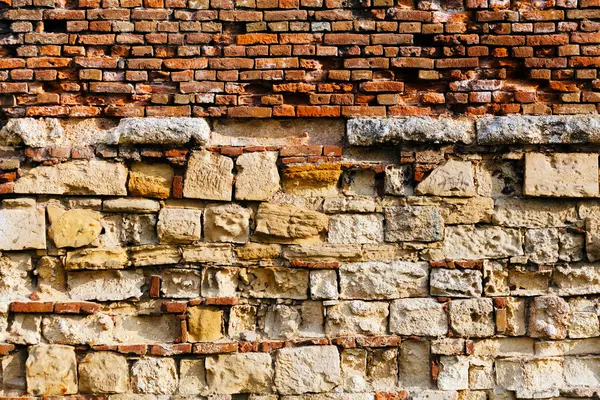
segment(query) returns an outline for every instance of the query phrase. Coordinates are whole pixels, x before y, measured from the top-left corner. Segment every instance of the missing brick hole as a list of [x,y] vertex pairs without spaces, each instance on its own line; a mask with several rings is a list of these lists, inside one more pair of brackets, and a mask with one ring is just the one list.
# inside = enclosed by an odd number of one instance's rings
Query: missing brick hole
[[59,20],[48,20],[44,21],[44,31],[50,33],[66,33],[67,31],[67,21]]
[[9,33],[11,32],[10,23],[10,22],[3,20],[1,21],[0,22],[0,34],[4,34]]

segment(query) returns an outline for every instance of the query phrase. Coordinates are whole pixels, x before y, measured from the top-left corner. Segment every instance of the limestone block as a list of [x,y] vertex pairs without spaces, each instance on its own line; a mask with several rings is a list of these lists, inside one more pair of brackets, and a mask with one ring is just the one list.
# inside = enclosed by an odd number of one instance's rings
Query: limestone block
[[206,150],[202,150],[192,152],[189,159],[187,169],[185,173],[183,195],[187,198],[196,198],[210,200],[223,200],[230,201],[232,197],[233,175],[233,162],[230,158],[212,153]]
[[494,335],[495,331],[495,325],[493,315],[493,307],[492,300],[488,298],[477,299],[455,300],[451,301],[449,306],[450,322],[451,329],[459,336],[468,337],[486,337]]
[[115,323],[112,317],[104,313],[98,313],[87,316],[77,315],[54,315],[44,316],[42,323],[42,333],[45,339],[50,343],[70,345],[86,345],[90,344],[99,345],[106,345],[114,342],[114,336]]
[[97,160],[79,162],[66,162],[51,166],[38,166],[27,171],[15,182],[14,193],[35,194],[50,194],[126,196],[127,192],[126,184],[128,172],[125,166],[121,164]]
[[267,307],[263,322],[264,325],[263,330],[267,337],[271,339],[291,339],[298,336],[301,320],[301,314],[296,308],[296,307],[284,305],[275,305]]
[[559,229],[559,260],[569,262],[575,262],[583,260],[583,250],[585,245],[587,251],[586,236],[575,232],[571,232],[566,229]]
[[125,213],[157,213],[160,209],[160,204],[158,201],[149,199],[128,197],[129,198],[123,198],[107,199],[103,201],[102,209],[104,212]]
[[362,213],[371,212],[375,212],[378,207],[378,205],[375,197],[371,196],[358,196],[354,197],[339,197],[325,198],[323,202],[323,211],[327,213],[357,212]]
[[247,243],[243,246],[239,246],[234,249],[236,255],[239,260],[247,261],[256,260],[261,260],[277,258],[281,252],[281,246],[274,244]]
[[183,249],[183,261],[189,263],[211,263],[219,265],[228,265],[232,264],[233,256],[233,250],[231,244],[198,243],[192,246],[185,246]]
[[505,263],[493,260],[485,260],[483,266],[484,288],[484,292],[486,296],[491,297],[505,295],[510,295],[510,290],[508,283],[509,272]]
[[504,258],[523,254],[522,241],[522,237],[519,229],[511,229],[494,226],[484,226],[458,225],[460,226],[445,227],[444,250],[445,257],[449,259],[464,259],[468,260],[490,258]]
[[251,210],[247,209],[235,204],[229,204],[227,205],[217,205],[209,206],[205,209],[204,222],[204,230],[206,240],[212,242],[221,242],[244,243],[248,241],[250,227]]
[[23,396],[26,392],[26,360],[28,356],[28,350],[26,349],[14,351],[3,357],[1,361],[2,373],[2,380],[3,396]]
[[554,285],[553,290],[558,296],[567,296],[593,294],[600,293],[600,265],[596,264],[588,265],[584,264],[580,265],[575,264],[573,265],[563,265],[557,266],[552,276],[552,280]]
[[160,243],[171,244],[182,244],[195,242],[201,239],[202,228],[201,223],[202,211],[195,209],[173,208],[164,208],[160,210],[158,222],[156,227]]
[[367,352],[365,349],[353,348],[341,350],[341,375],[342,381],[341,385],[345,392],[365,392],[370,390],[369,383],[367,380]]
[[165,199],[169,197],[173,181],[174,173],[173,168],[168,164],[135,163],[131,167],[128,185],[130,195],[135,196]]
[[44,209],[28,208],[26,209],[4,209],[0,210],[0,250],[5,250],[46,249],[46,234]]
[[182,359],[180,362],[180,367],[179,394],[186,396],[189,395],[206,394],[207,392],[205,361],[204,359]]
[[456,391],[427,390],[426,390],[415,392],[412,396],[412,400],[459,400],[459,393]]
[[494,199],[485,197],[474,197],[470,198],[443,198],[438,203],[445,225],[458,225],[465,224],[490,223],[494,212]]
[[379,243],[383,242],[384,238],[383,215],[379,214],[339,214],[331,216],[330,223],[329,234],[328,239],[329,243],[342,244],[356,244]]
[[372,170],[365,169],[361,170],[348,170],[344,172],[342,179],[342,187],[343,193],[347,196],[373,196],[377,195],[376,186],[376,173]]
[[525,234],[524,248],[525,254],[531,262],[538,264],[548,264],[557,263],[559,256],[559,234],[557,229],[551,229],[531,229],[526,231]]
[[282,172],[282,180],[283,190],[288,194],[296,196],[311,197],[333,197],[337,196],[337,188],[339,179],[342,172],[340,164],[330,163],[324,163],[320,164],[309,164],[287,167]]
[[206,375],[208,386],[208,391],[211,393],[228,394],[245,393],[266,393],[271,392],[273,381],[273,372],[271,356],[267,353],[239,353],[235,354],[224,354],[206,358]]
[[328,308],[325,329],[327,335],[334,336],[343,336],[359,334],[362,335],[382,335],[386,333],[387,329],[387,318],[389,314],[389,308],[388,303],[382,302],[368,302],[357,300],[351,301],[343,301]]
[[102,230],[100,222],[101,217],[99,213],[88,209],[74,209],[66,212],[53,223],[48,231],[48,235],[53,241],[57,248],[70,247],[82,247],[90,244],[98,238]]
[[458,355],[463,354],[465,346],[465,339],[457,338],[451,338],[446,337],[437,339],[431,341],[431,353],[435,355]]
[[556,153],[549,155],[538,153],[526,153],[525,158],[525,169],[524,194],[531,196],[562,197],[593,197],[599,195],[598,176],[598,155],[582,153]]
[[29,355],[26,362],[26,367],[27,389],[28,393],[35,395],[61,395],[74,394],[78,392],[77,379],[77,366],[75,352],[73,347],[58,345],[36,345],[29,348]]
[[251,340],[251,338],[256,337],[255,330],[256,332],[256,325],[257,309],[255,306],[245,305],[239,305],[231,307],[229,316],[228,331],[229,337],[240,340]]
[[510,198],[500,198],[495,201],[495,212],[493,216],[493,220],[494,224],[510,227],[538,228],[555,227],[563,227],[568,226],[578,219],[577,212],[576,203],[568,200],[544,199]]
[[316,270],[314,271],[310,271],[310,284],[311,298],[316,300],[319,299],[329,299],[331,300],[339,298],[337,273],[333,270]]
[[424,262],[394,261],[390,263],[371,262],[344,264],[340,267],[340,298],[345,299],[390,299],[408,297],[426,296],[428,292],[428,264]]
[[438,388],[442,390],[464,390],[469,388],[469,359],[464,356],[440,356],[440,367],[437,380]]
[[171,343],[181,338],[181,325],[180,320],[177,315],[171,314],[166,314],[158,316],[117,316],[116,321],[115,332],[114,336],[122,343]]
[[390,332],[400,335],[413,336],[442,336],[447,334],[448,330],[448,318],[444,309],[444,305],[433,299],[421,298],[411,298],[409,299],[402,299],[393,301],[390,306]]
[[509,277],[508,282],[510,289],[510,294],[516,296],[533,296],[546,294],[550,291],[549,286],[552,274],[552,270],[548,270],[529,268],[525,266],[516,266],[513,268],[509,269]]
[[88,300],[111,301],[125,300],[132,298],[138,298],[143,294],[142,289],[146,280],[141,270],[133,270],[129,271],[93,271],[71,272],[67,274],[67,282],[71,298],[75,300]]
[[119,143],[123,144],[178,145],[185,144],[191,141],[198,145],[203,144],[209,140],[210,134],[210,127],[205,119],[193,117],[179,117],[161,118],[147,117],[139,118],[124,118],[119,121],[119,125],[116,128],[116,132],[119,138]]
[[299,329],[299,336],[310,338],[321,337],[325,336],[324,326],[325,320],[325,309],[322,301],[309,301],[303,301],[300,308],[301,312],[301,323]]
[[394,166],[388,166],[385,171],[384,186],[384,190],[386,194],[398,196],[407,196],[412,194],[412,188],[410,184],[412,177],[412,171],[411,166],[405,165]]
[[129,376],[129,367],[125,357],[111,352],[93,352],[87,354],[79,363],[78,367],[79,377],[79,390],[83,393],[123,393],[128,390]]
[[198,271],[181,269],[169,269],[162,272],[161,291],[164,297],[177,298],[194,298],[199,297],[200,293],[201,280],[201,276]]
[[412,340],[403,340],[400,347],[399,366],[400,386],[404,388],[413,388],[428,389],[432,387],[431,376],[430,346],[428,341]]
[[563,339],[566,337],[571,318],[569,304],[562,298],[555,296],[542,296],[540,297],[535,297],[530,305],[529,318],[529,333],[531,337],[538,338]]
[[586,252],[588,260],[592,262],[595,261],[600,260],[600,218],[597,216],[588,216],[586,219],[586,223],[585,227],[586,231],[585,236],[586,239],[585,244]]
[[126,250],[122,248],[84,248],[86,249],[77,250],[67,253],[65,269],[70,271],[81,270],[121,269],[127,266],[128,260]]
[[453,197],[473,197],[476,193],[474,179],[473,168],[471,162],[466,162],[460,161],[450,160],[433,170],[426,178],[417,185],[416,190],[416,194]]
[[577,387],[590,387],[597,388],[600,384],[600,358],[596,356],[597,357],[566,357],[564,361],[564,365],[565,381],[568,386]]
[[208,306],[195,306],[193,307],[188,307],[188,335],[189,341],[198,342],[207,342],[219,340],[223,337],[222,329],[223,323],[223,310],[216,307]]
[[304,347],[279,349],[277,352],[275,363],[275,385],[279,394],[299,394],[313,392],[325,392],[329,391],[339,384],[341,380],[340,369],[340,359],[337,347],[333,346],[308,346]]
[[251,297],[260,298],[274,298],[303,299],[307,298],[309,275],[307,270],[283,268],[249,268],[240,273],[241,284],[243,288]]
[[310,242],[318,241],[321,234],[327,231],[329,223],[329,218],[324,214],[291,205],[279,205],[267,203],[261,203],[258,209],[256,221],[256,227],[255,231],[259,238],[272,243],[293,243]]
[[164,265],[177,264],[181,259],[181,255],[177,246],[161,245],[156,246],[154,245],[147,245],[145,246],[132,247],[128,248],[130,260],[133,266],[138,267],[157,265]]
[[[526,299],[507,297],[506,300],[504,309],[496,309],[496,324],[498,333],[502,333],[508,336],[521,336],[526,334],[527,329],[527,325],[526,321],[527,317],[526,312]],[[505,314],[505,322],[503,325],[501,322],[503,311]]]
[[237,171],[235,187],[235,199],[240,200],[267,201],[280,189],[280,178],[277,166],[278,152],[253,152],[251,153],[245,153],[239,156],[236,161],[236,167]]
[[435,268],[431,270],[430,281],[430,292],[432,296],[463,297],[480,297],[482,294],[482,275],[481,271],[464,269],[466,270],[453,269]]
[[568,332],[568,338],[584,338],[600,336],[600,325],[598,315],[594,312],[572,312],[572,317]]
[[157,223],[157,217],[153,214],[128,214],[123,216],[122,222],[121,241],[124,245],[146,245],[157,244],[158,240],[155,227]]
[[172,394],[177,390],[178,382],[177,367],[174,359],[170,358],[152,358],[151,357],[138,359],[133,365],[131,369],[131,386],[134,392],[138,393],[159,394]]
[[398,348],[384,348],[382,349],[374,349],[369,353],[367,368],[367,376],[373,391],[379,391],[397,387],[398,375]]
[[468,374],[469,388],[475,390],[481,390],[492,389],[495,385],[494,364],[493,360],[482,358],[471,358],[469,361],[469,369]]
[[441,214],[441,210],[437,207],[419,206],[410,206],[406,207],[385,208],[385,240],[389,242],[402,242],[406,241],[433,242],[442,240],[444,232],[444,220]]
[[202,273],[202,280],[201,293],[202,297],[214,298],[233,297],[237,297],[238,279],[240,271],[238,268],[205,268]]
[[15,253],[5,253],[0,258],[0,302],[9,302],[13,300],[23,300],[28,299],[33,290],[33,284],[31,278],[28,273],[33,269],[31,256],[27,254]]

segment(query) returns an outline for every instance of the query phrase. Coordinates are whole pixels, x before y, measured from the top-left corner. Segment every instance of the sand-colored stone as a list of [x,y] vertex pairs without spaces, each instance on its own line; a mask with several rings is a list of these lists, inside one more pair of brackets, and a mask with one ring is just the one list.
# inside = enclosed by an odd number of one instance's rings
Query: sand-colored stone
[[135,196],[164,199],[169,197],[172,185],[174,174],[173,167],[168,164],[158,164],[136,163],[131,166],[129,176],[129,180],[128,184],[129,194]]
[[188,308],[188,336],[190,341],[205,342],[215,341],[221,339],[223,336],[222,330],[223,320],[223,311],[218,308],[209,306],[197,306]]
[[183,195],[187,198],[194,198],[210,200],[223,200],[230,201],[232,197],[233,177],[233,162],[231,158],[212,153],[206,150],[202,150],[192,152],[188,161],[187,169],[185,173]]
[[98,238],[102,230],[102,227],[100,222],[101,216],[98,212],[86,209],[74,209],[66,212],[51,224],[48,234],[57,248],[72,247],[82,247],[90,244]]

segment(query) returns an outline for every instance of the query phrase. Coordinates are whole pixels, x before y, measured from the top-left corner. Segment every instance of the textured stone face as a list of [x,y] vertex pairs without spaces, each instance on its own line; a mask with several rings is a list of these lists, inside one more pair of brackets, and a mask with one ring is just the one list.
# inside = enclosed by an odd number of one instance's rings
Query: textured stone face
[[278,169],[276,164],[278,156],[277,152],[256,152],[254,153],[246,153],[237,158],[236,163],[237,172],[235,188],[235,196],[237,200],[257,200],[261,201],[268,200],[280,189],[280,178]]
[[0,210],[0,250],[13,250],[36,249],[46,248],[46,237],[44,213],[41,209],[30,208],[32,209],[4,209]]
[[37,345],[30,348],[26,364],[27,387],[28,393],[35,395],[64,395],[77,393],[77,367],[75,353],[72,347],[57,345]]
[[451,160],[442,165],[432,171],[430,175],[417,185],[416,190],[417,194],[433,195],[438,196],[461,197],[471,197],[475,195],[475,188],[472,164],[469,162],[462,162]]
[[168,208],[164,208],[160,211],[157,226],[157,230],[159,241],[167,244],[190,243],[201,239],[202,227],[201,223],[202,211],[193,209]]
[[517,229],[505,229],[493,226],[484,226],[480,227],[468,226],[454,226],[445,228],[444,250],[446,257],[452,259],[469,259],[500,258],[513,256],[517,256],[523,254],[521,232]]
[[222,331],[223,317],[223,312],[217,308],[213,307],[198,306],[189,308],[188,311],[189,337],[191,341],[207,342],[216,341],[223,337]]
[[250,218],[251,214],[250,210],[234,204],[223,206],[211,206],[206,208],[204,220],[204,228],[206,239],[213,242],[223,242],[244,243],[248,241],[249,233]]
[[328,229],[329,220],[327,216],[321,213],[296,207],[291,205],[277,205],[266,203],[262,203],[259,207],[256,222],[256,233],[265,236],[268,241],[279,243],[293,243],[305,241],[312,241],[318,239],[319,235]]
[[174,175],[173,168],[167,164],[157,164],[137,163],[131,166],[128,185],[130,195],[145,197],[152,197],[164,199],[169,197]]
[[548,156],[536,153],[530,153],[525,156],[525,171],[524,194],[531,196],[566,197],[593,197],[599,195],[598,176],[598,154],[592,154],[558,153]]
[[228,157],[217,155],[204,150],[192,152],[188,164],[188,168],[185,175],[183,193],[184,197],[211,200],[221,200],[230,201],[232,197],[233,175],[232,171],[233,167],[233,161]]
[[391,303],[390,310],[390,331],[400,335],[435,336],[442,336],[447,334],[448,328],[447,316],[442,304],[432,299],[400,299]]
[[263,353],[246,353],[244,354],[221,355],[206,358],[206,375],[209,392],[224,394],[249,393],[266,393],[271,392],[273,383],[273,373],[271,355]]
[[331,243],[342,244],[357,244],[378,243],[383,242],[383,217],[379,214],[344,214],[331,217],[328,241]]
[[108,352],[89,353],[84,359],[80,361],[78,366],[79,380],[79,390],[85,393],[123,393],[127,391],[129,380],[129,368],[125,357],[123,356]]
[[335,346],[308,346],[306,347],[281,349],[277,353],[275,363],[275,385],[279,393],[284,394],[299,394],[311,392],[325,392],[331,390],[340,383],[340,362],[338,350]]
[[385,240],[388,242],[400,242],[411,241],[434,242],[443,239],[444,229],[444,220],[438,207],[423,207],[417,206],[415,207],[387,208],[385,214]]
[[131,386],[136,393],[157,394],[171,394],[176,391],[178,384],[178,379],[177,368],[174,360],[167,358],[142,358],[134,363],[131,369]]
[[52,224],[48,232],[49,236],[57,248],[70,247],[80,247],[88,245],[98,238],[101,232],[102,228],[100,221],[100,214],[90,210],[79,209],[66,212],[54,222]]
[[387,303],[379,302],[368,302],[355,300],[353,301],[345,301],[328,308],[328,312],[325,329],[327,334],[333,336],[345,336],[355,333],[363,335],[383,335],[386,331],[387,319],[389,312]]

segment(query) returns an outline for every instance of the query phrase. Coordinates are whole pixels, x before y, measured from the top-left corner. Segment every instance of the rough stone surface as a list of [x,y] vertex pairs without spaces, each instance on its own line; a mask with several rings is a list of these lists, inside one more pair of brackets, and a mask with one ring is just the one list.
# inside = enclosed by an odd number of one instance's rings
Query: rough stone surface
[[450,303],[449,311],[451,328],[458,336],[471,337],[481,337],[492,336],[495,330],[495,326],[493,316],[493,307],[491,299],[477,299],[457,300]]
[[260,201],[269,200],[280,188],[280,178],[278,169],[276,164],[278,156],[277,152],[256,152],[254,153],[246,153],[237,158],[236,163],[237,174],[235,188],[235,198],[238,200],[256,200]]
[[523,255],[521,232],[517,229],[506,229],[494,226],[486,226],[476,227],[475,226],[458,226],[446,227],[445,232],[444,247],[444,251],[446,258],[455,259],[469,259],[500,258]]
[[162,208],[159,214],[157,226],[157,232],[160,243],[173,244],[192,243],[201,239],[202,229],[201,220],[203,211],[194,209],[172,208]]
[[137,163],[131,166],[128,184],[129,193],[134,196],[147,197],[151,197],[163,199],[169,197],[174,175],[173,168],[167,164],[159,164]]
[[319,236],[328,229],[329,219],[327,216],[321,213],[289,205],[278,205],[266,203],[262,203],[259,207],[256,219],[256,233],[265,236],[268,241],[276,243],[294,243],[318,240]]
[[204,220],[204,228],[205,236],[208,241],[215,242],[247,243],[249,237],[250,227],[251,210],[242,207],[235,204],[230,205],[214,206],[210,206],[205,209]]
[[201,145],[208,141],[210,134],[210,128],[206,120],[199,118],[126,118],[122,119],[116,129],[120,143],[127,144],[180,145],[192,141],[196,144]]
[[382,335],[386,333],[387,318],[389,314],[388,303],[380,302],[369,302],[354,300],[352,301],[345,301],[328,308],[326,324],[325,329],[327,334],[331,336],[345,336],[353,334],[366,335]]
[[385,214],[385,240],[388,242],[400,242],[409,241],[432,242],[438,241],[443,239],[444,229],[444,220],[438,207],[418,206],[409,206],[411,207],[393,208],[387,208]]
[[97,212],[85,209],[74,209],[66,212],[53,223],[48,231],[49,236],[57,248],[72,247],[80,247],[88,245],[98,238],[102,230],[100,220],[101,216]]
[[30,208],[32,209],[4,209],[0,210],[0,250],[8,250],[41,249],[46,247],[46,236],[44,212],[42,209]]
[[384,238],[383,231],[383,217],[379,214],[342,214],[331,217],[329,234],[328,239],[329,243],[344,244],[357,244],[378,243],[383,242]]
[[242,354],[222,355],[206,358],[206,376],[209,392],[230,394],[245,393],[269,393],[272,389],[274,372],[270,355],[263,353],[246,353]]
[[123,393],[128,390],[129,376],[129,367],[124,356],[115,354],[110,352],[89,353],[85,358],[80,361],[78,365],[79,383],[79,390],[85,393]]
[[434,296],[461,297],[468,297],[466,298],[478,297],[482,295],[482,272],[475,270],[465,270],[437,268],[431,270],[430,279],[430,294]]
[[178,379],[177,368],[174,360],[169,358],[149,358],[143,358],[135,362],[131,368],[131,386],[136,393],[161,394],[171,394],[176,391],[178,384]]
[[448,320],[447,315],[442,304],[433,299],[403,299],[392,301],[390,308],[390,331],[395,334],[404,335],[435,336],[442,336],[447,334],[448,330]]
[[74,394],[78,392],[77,381],[77,364],[74,348],[60,345],[37,345],[30,348],[26,364],[27,390],[29,394],[38,395],[63,395]]
[[210,200],[221,200],[230,201],[232,198],[233,180],[233,162],[230,158],[212,153],[206,150],[192,152],[189,159],[184,181],[183,196],[187,198],[194,198]]
[[424,180],[417,185],[416,192],[418,194],[455,197],[471,197],[475,195],[475,187],[473,169],[471,162],[465,162],[450,160],[433,170]]
[[525,169],[524,194],[531,196],[564,197],[593,197],[599,195],[598,176],[598,155],[585,153],[558,153],[550,155],[535,153],[528,153],[525,157]]
[[124,300],[132,298],[138,298],[143,294],[142,287],[145,283],[145,277],[141,271],[136,270],[134,271],[102,271],[70,272],[67,276],[67,281],[71,298],[78,300],[88,300],[109,301]]
[[290,348],[282,349],[277,352],[275,364],[275,384],[278,392],[285,395],[292,394],[299,394],[313,392],[325,392],[330,390],[339,384],[341,379],[340,372],[340,360],[338,350],[335,346],[306,346],[308,347]]

